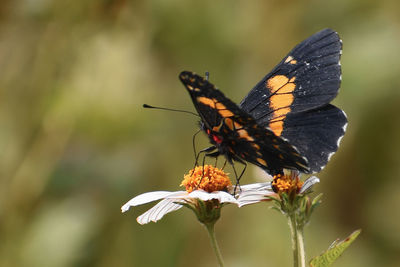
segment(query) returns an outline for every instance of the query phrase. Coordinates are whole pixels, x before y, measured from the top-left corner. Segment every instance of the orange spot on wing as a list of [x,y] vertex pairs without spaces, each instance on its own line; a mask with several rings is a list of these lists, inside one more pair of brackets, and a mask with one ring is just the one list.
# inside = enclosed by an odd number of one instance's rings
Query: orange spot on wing
[[227,127],[231,130],[235,129],[233,127],[233,120],[230,118],[225,118],[224,122]]
[[259,148],[261,147],[257,144],[256,143],[252,143],[251,146],[257,150],[261,149]]
[[258,158],[256,159],[261,165],[266,166],[267,166],[267,165],[266,161],[261,158]]
[[226,106],[219,102],[216,103],[216,108],[219,109],[226,109]]
[[282,75],[277,75],[267,80],[267,86],[270,90],[271,94],[275,93],[278,90],[283,86],[288,83],[288,79],[289,80],[286,76]]
[[267,86],[269,89],[272,96],[270,98],[270,109],[274,110],[273,117],[269,124],[270,129],[274,132],[275,135],[280,136],[283,130],[284,120],[286,116],[291,110],[290,106],[294,100],[293,92],[296,87],[295,80],[295,76],[289,80],[286,76],[282,75],[278,75],[271,78],[267,81]]
[[220,132],[220,131],[222,124],[222,123],[217,126],[214,126],[213,129],[214,132]]
[[285,63],[287,63],[292,64],[292,65],[297,63],[297,59],[296,61],[292,56],[288,56],[285,61]]
[[235,129],[239,129],[243,128],[243,125],[240,124],[236,122],[234,122]]
[[[235,115],[230,111],[230,109],[229,111],[225,105],[219,102],[217,102],[216,105],[216,109],[217,109],[219,114],[223,117],[231,117]],[[216,101],[218,100],[213,99]]]
[[225,118],[225,125],[227,125],[227,126],[230,130],[239,129],[243,128],[243,126],[232,119],[230,118]]
[[270,129],[274,132],[275,135],[280,136],[283,130],[283,121],[279,121],[277,122],[273,122],[269,124]]
[[205,97],[197,97],[197,101],[212,108],[217,110],[219,114],[223,117],[230,117],[234,116],[234,113],[227,109],[226,106],[219,102],[218,103],[216,99],[212,99]]
[[293,57],[292,56],[288,56],[285,61],[285,63],[287,63],[293,60]]
[[293,97],[293,95],[291,94],[294,90],[296,86],[295,83],[290,82],[285,85],[281,87],[277,93],[278,94],[288,94],[288,95]]
[[222,117],[227,118],[225,117],[230,117],[234,116],[234,112],[233,114],[230,110],[218,110],[218,112]]
[[245,139],[249,141],[254,141],[254,138],[250,137],[252,136],[249,136],[247,131],[243,129],[239,130],[236,132],[239,134],[240,138],[241,138]]
[[209,106],[213,108],[215,108],[216,102],[215,104],[214,100],[206,97],[197,97],[197,101],[205,105]]

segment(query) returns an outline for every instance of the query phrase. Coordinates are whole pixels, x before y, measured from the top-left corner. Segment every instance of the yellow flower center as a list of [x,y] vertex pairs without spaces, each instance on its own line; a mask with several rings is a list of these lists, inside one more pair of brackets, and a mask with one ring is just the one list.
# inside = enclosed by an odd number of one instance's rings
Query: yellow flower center
[[189,193],[197,189],[201,189],[205,191],[210,193],[216,191],[226,191],[227,187],[232,185],[230,180],[227,174],[222,170],[215,167],[211,165],[204,165],[204,172],[203,170],[203,166],[198,166],[191,170],[185,175],[183,180],[180,186],[185,186],[187,192]]
[[304,182],[300,180],[299,176],[294,176],[290,174],[288,175],[283,174],[285,175],[277,174],[279,175],[275,175],[273,181],[272,180],[272,185],[274,189],[277,193],[287,193],[292,192],[294,191],[298,193],[303,185]]

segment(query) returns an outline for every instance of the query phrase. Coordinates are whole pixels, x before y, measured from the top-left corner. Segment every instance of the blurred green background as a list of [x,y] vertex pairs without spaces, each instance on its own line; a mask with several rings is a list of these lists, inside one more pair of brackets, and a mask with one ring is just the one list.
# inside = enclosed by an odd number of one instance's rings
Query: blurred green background
[[[44,0],[1,0],[0,8],[0,266],[216,266],[206,232],[187,208],[169,215],[158,223],[141,226],[134,219],[152,205],[146,205],[122,215],[119,207],[136,194],[157,190],[178,190],[181,178],[193,165],[192,136],[197,129],[197,119],[190,115],[142,109],[142,103],[194,110],[189,96],[177,77],[180,71],[211,72],[210,79],[236,103],[300,41],[323,28],[329,27],[339,32],[344,44],[342,60],[343,81],[340,93],[334,103],[346,111],[349,119],[348,131],[338,152],[319,176],[322,181],[314,190],[324,193],[323,204],[317,211],[305,233],[308,257],[317,255],[338,237],[343,238],[360,227],[363,231],[359,238],[339,260],[336,266],[400,266],[400,55],[400,4],[397,0],[274,1],[197,1],[161,0],[139,1],[115,0],[60,1]],[[289,231],[285,218],[265,205],[257,205],[239,209],[232,205],[225,208],[216,229],[226,266],[292,266]],[[248,183],[260,180],[264,174],[250,167],[241,182]],[[204,135],[198,141],[198,147],[205,147],[208,141]]]

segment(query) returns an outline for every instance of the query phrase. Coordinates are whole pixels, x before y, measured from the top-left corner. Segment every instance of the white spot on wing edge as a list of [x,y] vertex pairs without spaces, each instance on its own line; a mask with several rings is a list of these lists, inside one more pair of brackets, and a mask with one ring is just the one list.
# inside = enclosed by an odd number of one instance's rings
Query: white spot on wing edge
[[336,145],[337,145],[337,148],[339,148],[341,140],[343,139],[344,135],[342,135],[342,136],[338,138]]
[[[329,162],[331,158],[337,151],[340,145],[341,141],[343,138],[347,128],[348,123],[347,122],[342,126],[343,134],[343,135],[339,137],[336,143],[337,146],[335,151],[332,152],[328,154],[327,159],[327,163]],[[325,168],[327,164],[323,165],[325,166],[321,166],[320,165],[319,170],[316,170],[312,173],[317,173],[321,171]],[[342,110],[341,110],[343,115],[344,115],[346,119],[347,121],[347,116],[345,112]]]
[[[342,126],[343,134],[343,135],[339,137],[336,143],[337,149],[336,147],[336,151],[329,153],[328,158],[328,162],[329,162],[331,158],[336,152],[340,145],[341,141],[343,138],[347,128],[348,123],[347,122]],[[347,117],[346,113],[342,110],[343,115],[347,118]]]
[[348,122],[347,121],[348,121],[348,117],[346,113],[344,112],[346,111],[341,110],[343,115],[345,116],[346,120],[346,122],[343,126],[342,128],[344,132],[345,133],[347,129]]
[[[290,141],[286,138],[282,136],[279,136],[280,138],[286,142],[288,142]],[[294,146],[293,145],[293,147],[294,147]],[[297,151],[297,148],[296,149]]]
[[339,137],[336,144],[337,146],[337,148],[339,148],[342,138],[343,138],[347,128],[348,123],[344,124],[342,128],[343,130],[343,135]]
[[[331,158],[336,152],[336,151],[329,153],[327,158],[327,162],[329,162]],[[321,170],[327,165],[327,164],[323,166],[322,165]]]

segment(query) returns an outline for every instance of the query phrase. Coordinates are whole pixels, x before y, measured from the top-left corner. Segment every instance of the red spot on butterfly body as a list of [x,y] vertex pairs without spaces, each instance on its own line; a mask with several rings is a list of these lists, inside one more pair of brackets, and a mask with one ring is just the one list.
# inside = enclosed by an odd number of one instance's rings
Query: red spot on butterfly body
[[218,144],[222,143],[222,139],[215,135],[212,135],[213,140]]

